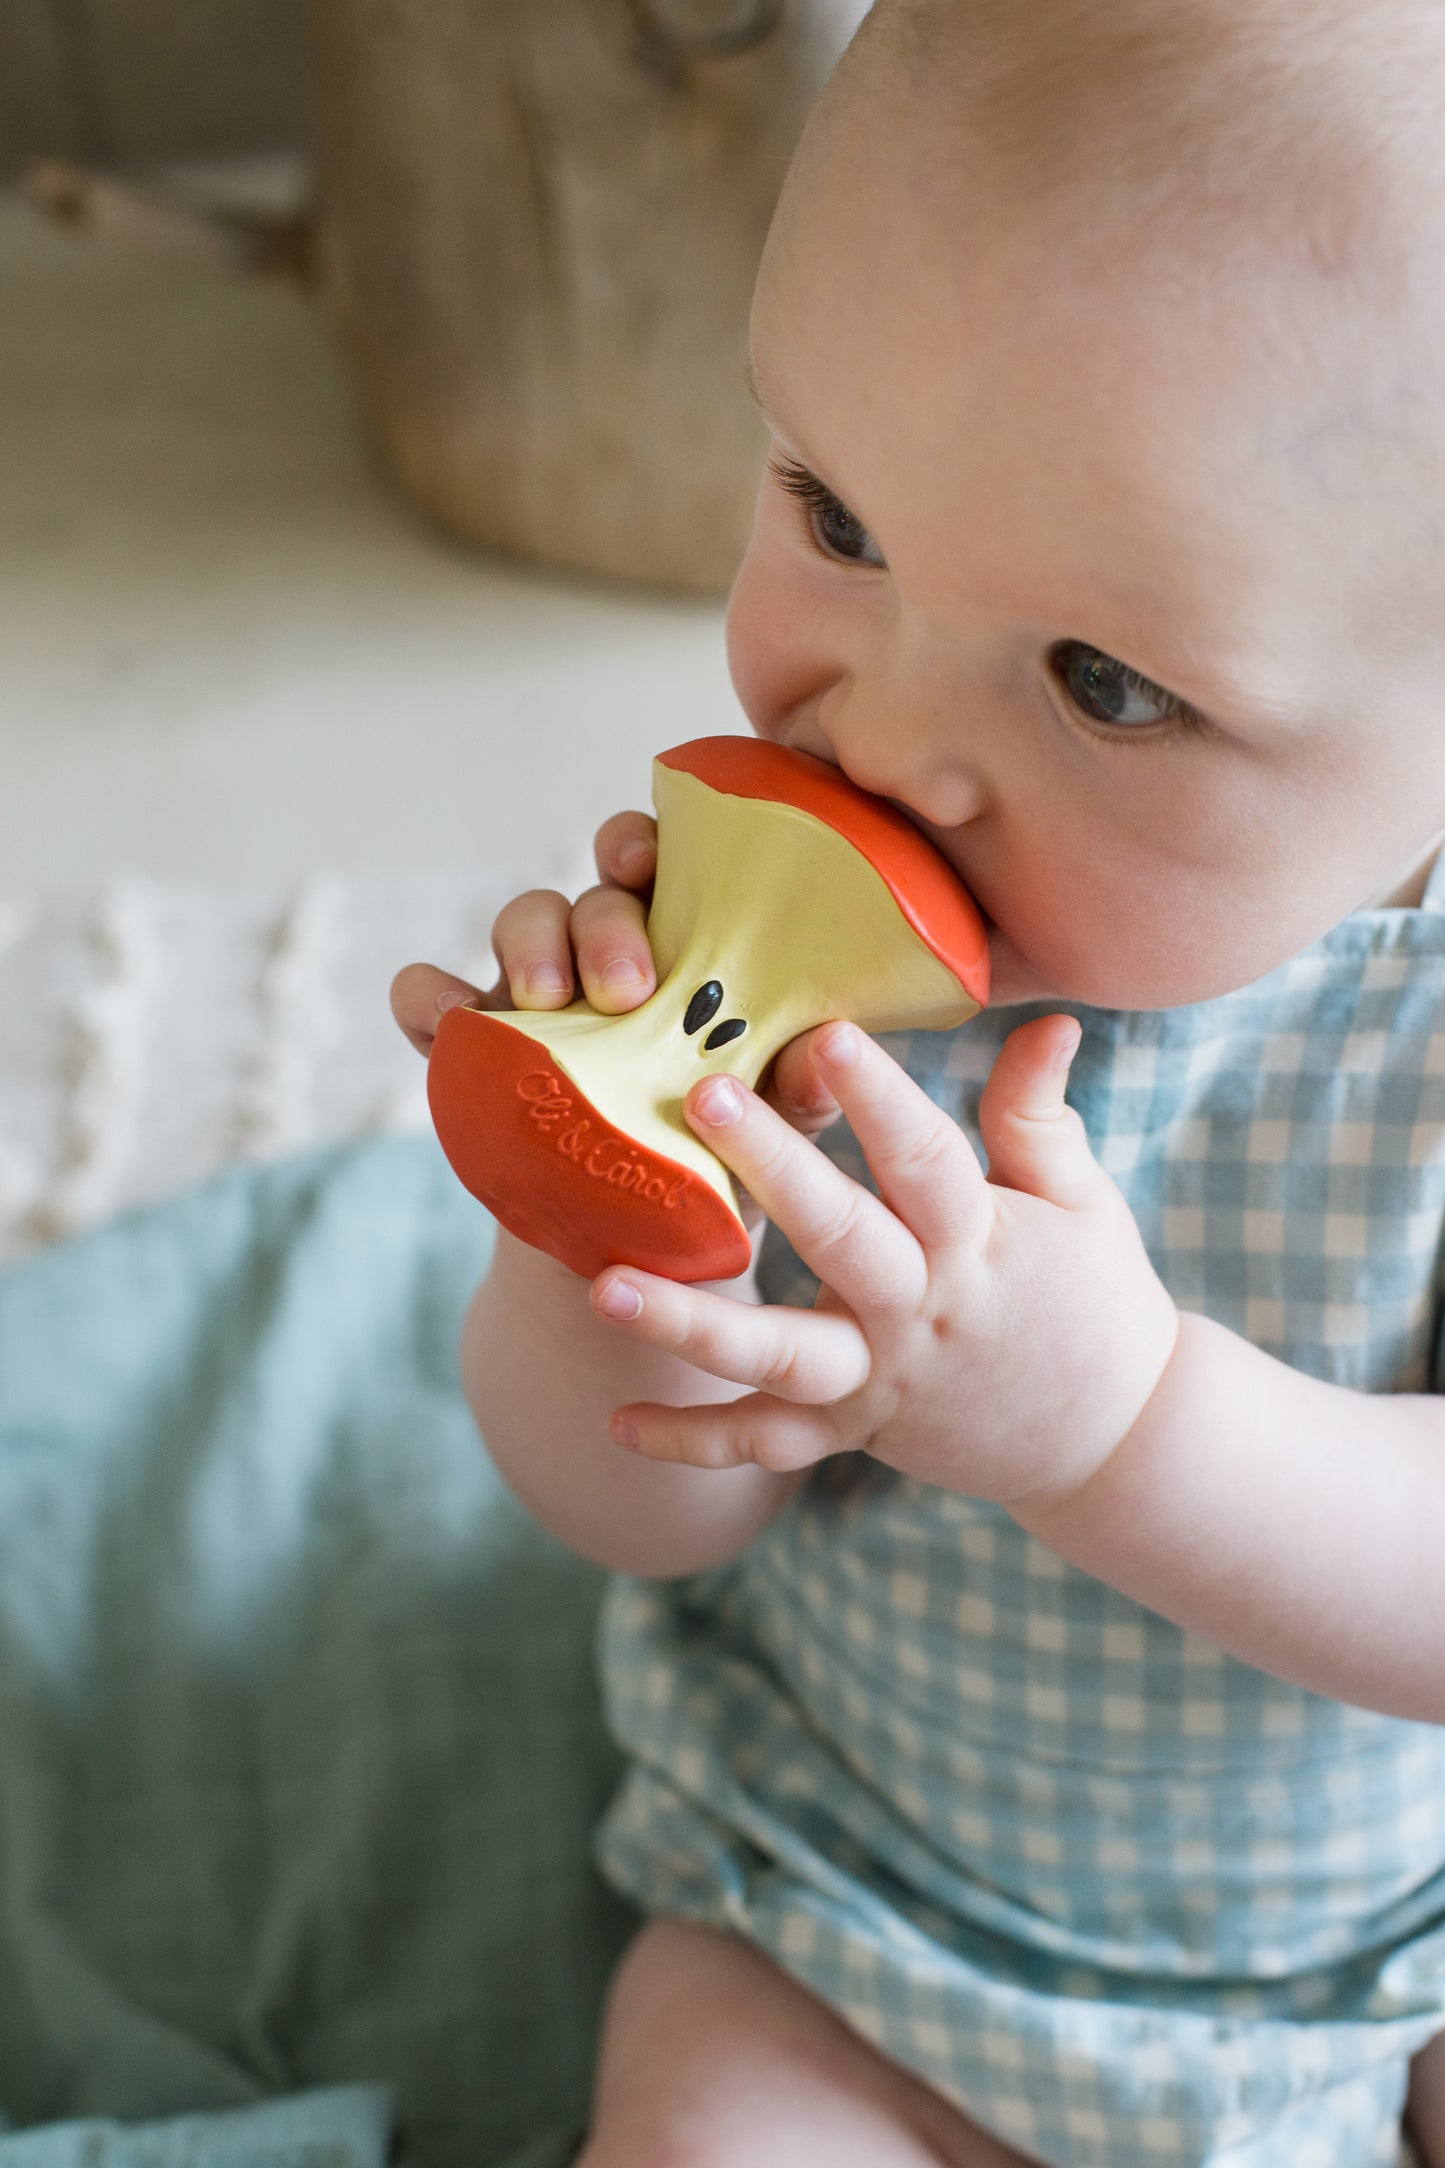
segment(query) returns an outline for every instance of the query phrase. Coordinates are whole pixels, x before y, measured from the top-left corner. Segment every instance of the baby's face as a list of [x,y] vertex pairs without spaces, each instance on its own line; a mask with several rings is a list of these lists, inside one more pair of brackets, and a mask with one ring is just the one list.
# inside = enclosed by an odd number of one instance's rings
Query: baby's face
[[1203,999],[1260,977],[1360,904],[1403,896],[1445,821],[1445,629],[1440,528],[1445,519],[1445,397],[1434,360],[1445,341],[1397,285],[1270,257],[1181,267],[1080,256],[1056,223],[1025,218],[941,172],[926,135],[856,95],[815,134],[789,183],[760,276],[753,366],[776,446],[730,613],[730,658],[742,703],[760,735],[823,755],[910,814],[958,868],[991,922],[997,1000],[1065,997],[1107,1006],[1156,1007]]

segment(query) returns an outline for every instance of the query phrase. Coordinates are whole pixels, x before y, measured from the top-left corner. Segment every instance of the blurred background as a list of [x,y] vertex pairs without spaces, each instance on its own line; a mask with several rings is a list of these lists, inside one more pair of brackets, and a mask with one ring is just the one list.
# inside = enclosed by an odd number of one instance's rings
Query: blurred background
[[632,1921],[590,1867],[590,1834],[618,1772],[598,1709],[591,1645],[601,1576],[530,1523],[481,1452],[456,1371],[462,1315],[489,1252],[488,1218],[426,1140],[425,1066],[390,1021],[388,983],[403,962],[427,957],[490,987],[492,919],[522,887],[586,885],[596,823],[649,797],[651,756],[683,739],[742,727],[724,667],[722,598],[745,539],[763,445],[742,381],[749,290],[772,204],[806,110],[862,5],[833,0],[0,0],[0,1267],[0,1431],[0,2157],[9,2164],[332,2163],[335,2168],[560,2168],[574,2157],[603,1982]]
[[491,981],[486,929],[517,885],[585,880],[590,832],[610,810],[648,802],[650,755],[687,737],[742,728],[724,669],[721,598],[745,537],[762,444],[742,383],[748,289],[777,187],[804,115],[866,0],[312,0],[5,0],[0,33],[0,1257],[224,1163],[421,1117],[419,1068],[385,1018],[390,971],[417,953]]

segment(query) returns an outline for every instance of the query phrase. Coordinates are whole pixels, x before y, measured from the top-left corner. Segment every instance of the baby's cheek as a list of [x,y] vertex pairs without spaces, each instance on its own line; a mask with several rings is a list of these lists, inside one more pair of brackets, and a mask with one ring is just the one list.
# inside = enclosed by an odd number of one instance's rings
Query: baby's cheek
[[787,722],[810,703],[817,705],[843,670],[840,633],[828,569],[819,559],[816,569],[785,522],[794,508],[760,505],[752,539],[734,584],[728,611],[727,643],[730,672],[741,704],[759,736],[778,738]]
[[760,736],[774,735],[769,723],[776,725],[787,711],[789,683],[797,672],[788,636],[785,611],[780,607],[779,584],[768,581],[754,542],[733,586],[727,617],[727,655],[732,682],[748,719]]

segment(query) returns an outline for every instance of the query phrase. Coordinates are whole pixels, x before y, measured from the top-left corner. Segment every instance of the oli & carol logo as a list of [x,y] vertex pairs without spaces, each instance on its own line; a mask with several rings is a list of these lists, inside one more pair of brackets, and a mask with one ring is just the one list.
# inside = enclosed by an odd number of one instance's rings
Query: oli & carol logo
[[575,1100],[564,1090],[562,1080],[554,1071],[533,1071],[522,1077],[515,1086],[519,1097],[526,1103],[528,1117],[541,1135],[584,1175],[620,1190],[628,1191],[670,1210],[675,1208],[688,1181],[687,1170],[658,1172],[655,1157],[604,1127],[590,1115],[575,1115]]

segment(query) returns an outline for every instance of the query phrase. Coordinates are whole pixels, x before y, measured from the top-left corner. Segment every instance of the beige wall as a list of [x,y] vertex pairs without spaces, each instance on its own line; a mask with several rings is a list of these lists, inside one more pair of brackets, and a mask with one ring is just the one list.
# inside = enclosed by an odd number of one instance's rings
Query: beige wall
[[308,100],[304,0],[0,0],[0,173],[13,174],[31,157],[55,154],[105,161],[181,158],[292,143],[304,133]]

